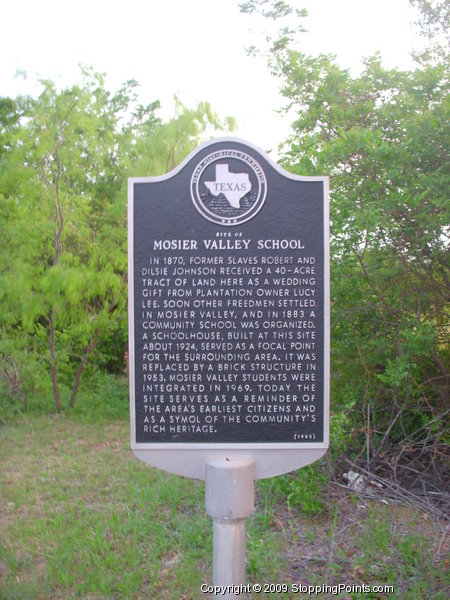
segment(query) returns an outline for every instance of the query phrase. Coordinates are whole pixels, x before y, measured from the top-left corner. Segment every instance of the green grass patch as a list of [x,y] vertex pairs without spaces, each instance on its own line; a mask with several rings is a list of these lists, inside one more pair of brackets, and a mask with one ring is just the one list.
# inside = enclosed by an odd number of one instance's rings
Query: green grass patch
[[286,502],[289,507],[297,507],[305,514],[309,515],[320,514],[326,507],[325,501],[327,481],[327,475],[320,463],[316,463],[305,467],[293,473],[280,476],[260,481],[258,485],[263,492],[270,503],[275,503]]
[[[76,598],[198,598],[201,583],[211,582],[212,554],[212,521],[204,512],[204,483],[167,474],[149,467],[136,459],[129,449],[128,423],[122,420],[88,419],[82,414],[49,416],[24,416],[14,425],[0,429],[1,512],[0,527],[0,599],[5,600]],[[250,527],[250,549],[265,539],[264,548],[251,551],[252,572],[259,574],[265,571],[274,532],[263,532],[257,521]]]
[[[56,415],[24,414],[13,425],[0,427],[0,599],[35,600],[178,599],[195,600],[201,597],[200,585],[211,582],[212,556],[212,521],[204,512],[204,483],[167,474],[149,467],[136,459],[129,449],[129,428],[126,420],[106,415],[101,409],[97,418],[80,408],[78,412]],[[341,583],[393,584],[397,589],[392,599],[443,598],[447,579],[441,533],[420,516],[407,513],[400,521],[394,507],[381,507],[374,503],[361,508],[360,501],[349,496],[337,498],[330,503],[320,471],[307,468],[292,476],[259,483],[255,513],[247,522],[247,573],[249,581],[257,583],[285,582],[315,585]],[[286,502],[286,492],[298,495],[304,502]],[[274,593],[271,598],[298,598],[298,594],[290,595]],[[122,392],[115,390],[113,394],[119,404]],[[320,511],[315,510],[315,500],[320,503]]]
[[[370,509],[360,536],[355,537],[356,550],[352,564],[352,571],[366,581],[390,583],[398,590],[391,598],[409,600],[420,600],[424,598],[432,598],[436,600],[444,600],[448,597],[447,592],[450,581],[444,562],[435,553],[432,530],[423,518],[407,512],[401,523],[392,520],[392,511],[390,507],[376,506]],[[377,598],[377,595],[369,596],[360,594],[353,597],[358,598],[370,597]]]

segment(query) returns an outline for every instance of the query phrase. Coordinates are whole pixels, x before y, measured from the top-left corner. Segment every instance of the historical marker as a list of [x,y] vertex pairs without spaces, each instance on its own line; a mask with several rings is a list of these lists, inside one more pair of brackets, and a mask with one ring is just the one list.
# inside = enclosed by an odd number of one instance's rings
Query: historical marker
[[268,156],[249,144],[233,139],[220,139],[201,146],[174,171],[162,177],[129,179],[129,289],[131,428],[132,449],[138,457],[155,466],[187,476],[203,478],[206,458],[247,455],[255,462],[256,478],[287,472],[318,459],[328,448],[329,324],[328,177],[298,177],[281,170]]

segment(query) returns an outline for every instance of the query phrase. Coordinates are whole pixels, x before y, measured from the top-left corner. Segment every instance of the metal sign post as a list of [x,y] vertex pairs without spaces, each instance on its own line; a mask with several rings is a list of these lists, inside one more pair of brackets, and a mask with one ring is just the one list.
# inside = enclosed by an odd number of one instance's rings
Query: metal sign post
[[224,138],[201,145],[178,167],[166,176],[129,179],[128,221],[129,225],[129,335],[131,446],[135,455],[144,462],[172,473],[206,480],[206,510],[214,519],[214,580],[231,583],[243,580],[245,518],[253,511],[253,480],[293,471],[319,459],[327,450],[329,424],[329,294],[328,177],[301,177],[285,172],[259,149],[238,139]]
[[[205,464],[205,502],[207,514],[213,518],[213,586],[223,588],[230,586],[241,586],[245,584],[245,544],[246,518],[254,512],[254,463],[250,458],[240,457],[229,459],[225,457],[207,460]],[[225,598],[242,597],[230,591],[219,595]]]

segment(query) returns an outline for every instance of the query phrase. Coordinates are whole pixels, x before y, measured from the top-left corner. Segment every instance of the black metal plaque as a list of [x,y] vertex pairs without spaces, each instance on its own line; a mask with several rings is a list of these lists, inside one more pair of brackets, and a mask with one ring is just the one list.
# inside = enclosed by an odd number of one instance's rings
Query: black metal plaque
[[234,139],[223,139],[201,146],[175,171],[163,177],[130,180],[129,207],[130,353],[132,441],[134,448],[175,447],[185,444],[274,445],[322,448],[328,445],[328,193],[327,177],[305,178],[289,175],[253,146]]

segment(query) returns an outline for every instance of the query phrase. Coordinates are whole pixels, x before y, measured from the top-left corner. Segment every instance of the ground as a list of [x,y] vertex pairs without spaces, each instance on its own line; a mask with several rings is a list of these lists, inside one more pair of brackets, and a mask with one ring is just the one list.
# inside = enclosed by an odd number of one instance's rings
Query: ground
[[[206,596],[200,592],[201,583],[211,583],[212,546],[211,521],[204,511],[204,483],[170,475],[150,468],[134,458],[129,449],[128,424],[125,420],[86,421],[61,415],[21,418],[16,424],[1,427],[0,434],[0,597],[5,600],[112,599],[154,599],[195,600]],[[289,584],[290,592],[254,593],[251,598],[296,598],[309,597],[293,591],[295,585],[394,585],[394,594],[375,594],[343,593],[336,596],[331,588],[320,596],[326,598],[351,598],[446,599],[449,571],[447,521],[394,499],[360,497],[351,491],[339,480],[326,485],[320,511],[310,502],[308,512],[289,504],[275,493],[270,482],[257,485],[255,514],[247,521],[247,573],[249,582],[263,584]]]

